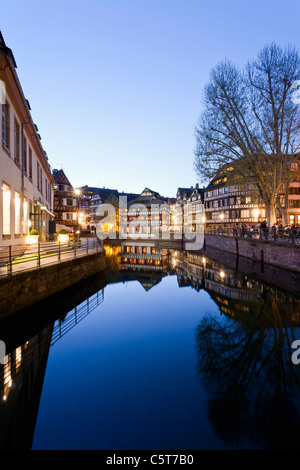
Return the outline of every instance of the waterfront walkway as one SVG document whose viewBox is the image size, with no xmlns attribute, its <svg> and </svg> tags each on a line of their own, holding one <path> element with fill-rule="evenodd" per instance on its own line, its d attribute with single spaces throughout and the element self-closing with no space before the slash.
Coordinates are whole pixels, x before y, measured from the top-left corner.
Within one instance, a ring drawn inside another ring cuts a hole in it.
<svg viewBox="0 0 300 470">
<path fill-rule="evenodd" d="M 255 229 L 250 229 L 227 227 L 207 227 L 205 230 L 205 234 L 227 236 L 244 238 L 262 240 L 267 240 L 271 242 L 278 243 L 292 244 L 300 246 L 300 228 L 277 229 L 273 227 L 259 230 Z"/>
<path fill-rule="evenodd" d="M 23 245 L 0 247 L 0 278 L 11 276 L 20 272 L 55 264 L 75 258 L 77 258 L 104 251 L 97 238 L 83 238 L 81 239 L 63 243 L 59 242 L 49 242 L 27 245 Z"/>
</svg>

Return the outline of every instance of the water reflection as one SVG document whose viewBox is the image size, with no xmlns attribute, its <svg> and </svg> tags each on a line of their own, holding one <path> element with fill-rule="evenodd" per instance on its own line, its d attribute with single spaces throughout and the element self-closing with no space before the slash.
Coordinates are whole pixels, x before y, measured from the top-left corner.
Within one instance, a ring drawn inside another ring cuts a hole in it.
<svg viewBox="0 0 300 470">
<path fill-rule="evenodd" d="M 120 246 L 105 246 L 109 266 L 104 276 L 96 276 L 23 312 L 17 317 L 19 327 L 17 333 L 15 328 L 16 320 L 1 322 L 2 337 L 8 346 L 5 364 L 0 365 L 0 418 L 1 422 L 0 449 L 31 449 L 49 350 L 73 328 L 80 328 L 79 324 L 92 312 L 97 313 L 103 302 L 105 285 L 138 281 L 143 287 L 145 296 L 168 276 L 174 276 L 179 288 L 191 287 L 195 291 L 207 291 L 218 311 L 203 313 L 199 304 L 199 323 L 195 332 L 195 341 L 197 353 L 197 372 L 209 395 L 207 411 L 215 433 L 226 443 L 243 447 L 243 442 L 250 441 L 258 448 L 298 448 L 300 443 L 297 434 L 297 427 L 300 422 L 300 405 L 299 401 L 300 369 L 291 362 L 291 342 L 300 338 L 300 302 L 292 287 L 295 279 L 291 283 L 291 291 L 280 288 L 280 279 L 276 286 L 265 282 L 252 273 L 238 270 L 235 263 L 222 263 L 219 256 L 214 259 L 205 252 L 198 253 L 181 250 L 171 250 L 153 243 L 124 241 Z"/>
<path fill-rule="evenodd" d="M 49 326 L 5 356 L 5 363 L 0 365 L 0 447 L 2 450 L 9 449 L 30 449 L 32 442 L 39 403 L 51 340 L 53 328 L 53 324 Z"/>
<path fill-rule="evenodd" d="M 173 264 L 177 269 L 178 282 L 180 286 L 190 285 L 197 290 L 206 289 L 219 307 L 221 315 L 206 314 L 197 328 L 196 337 L 198 356 L 198 372 L 201 380 L 209 392 L 208 414 L 216 433 L 228 444 L 241 446 L 249 440 L 258 448 L 299 448 L 300 440 L 297 430 L 300 423 L 300 369 L 291 362 L 292 342 L 300 337 L 299 325 L 300 309 L 300 301 L 290 294 L 251 278 L 247 275 L 235 272 L 200 254 L 184 253 L 173 254 Z"/>
</svg>

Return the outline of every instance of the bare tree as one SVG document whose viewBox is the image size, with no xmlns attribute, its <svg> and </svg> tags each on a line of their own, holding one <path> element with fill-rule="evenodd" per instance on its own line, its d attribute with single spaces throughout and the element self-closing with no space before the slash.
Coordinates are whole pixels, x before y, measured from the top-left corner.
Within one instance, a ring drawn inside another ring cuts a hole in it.
<svg viewBox="0 0 300 470">
<path fill-rule="evenodd" d="M 289 47 L 283 49 L 273 43 L 261 49 L 256 59 L 250 62 L 241 70 L 229 61 L 222 62 L 212 70 L 210 80 L 204 91 L 204 110 L 200 117 L 195 130 L 196 143 L 195 154 L 195 167 L 199 177 L 210 179 L 221 173 L 227 177 L 228 184 L 251 184 L 253 190 L 265 205 L 269 225 L 273 225 L 276 220 L 275 213 L 276 207 L 285 215 L 287 207 L 280 206 L 279 194 L 286 192 L 291 178 L 290 164 L 300 148 L 300 107 L 291 99 L 294 91 L 291 86 L 300 76 L 300 57 L 295 48 Z"/>
</svg>

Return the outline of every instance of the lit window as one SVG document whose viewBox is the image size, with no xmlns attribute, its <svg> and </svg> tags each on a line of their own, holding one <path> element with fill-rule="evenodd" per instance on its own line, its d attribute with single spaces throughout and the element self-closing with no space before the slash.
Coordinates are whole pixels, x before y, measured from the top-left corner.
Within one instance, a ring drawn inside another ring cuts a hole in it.
<svg viewBox="0 0 300 470">
<path fill-rule="evenodd" d="M 16 234 L 20 234 L 21 230 L 20 229 L 20 194 L 16 192 L 15 193 L 15 231 Z"/>
<path fill-rule="evenodd" d="M 298 171 L 299 166 L 297 162 L 292 162 L 291 165 L 291 171 Z"/>
<path fill-rule="evenodd" d="M 10 234 L 10 210 L 11 192 L 10 187 L 5 184 L 4 183 L 2 188 L 3 192 L 2 202 L 3 206 L 3 234 Z"/>
</svg>

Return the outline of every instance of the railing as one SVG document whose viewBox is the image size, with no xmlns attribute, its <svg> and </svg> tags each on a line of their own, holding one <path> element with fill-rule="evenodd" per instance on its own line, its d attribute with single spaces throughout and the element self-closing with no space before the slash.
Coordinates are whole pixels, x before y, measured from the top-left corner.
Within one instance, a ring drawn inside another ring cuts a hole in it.
<svg viewBox="0 0 300 470">
<path fill-rule="evenodd" d="M 69 312 L 63 320 L 60 319 L 56 321 L 54 327 L 51 342 L 51 346 L 56 343 L 59 339 L 67 333 L 89 314 L 98 306 L 103 302 L 104 298 L 104 290 L 102 290 L 93 295 Z"/>
<path fill-rule="evenodd" d="M 277 227 L 255 229 L 249 228 L 218 227 L 205 227 L 205 234 L 211 234 L 237 237 L 244 238 L 266 240 L 274 242 L 283 242 L 298 245 L 300 245 L 300 228 L 275 228 Z"/>
<path fill-rule="evenodd" d="M 87 238 L 79 239 L 76 238 L 70 242 L 52 242 L 38 243 L 30 245 L 15 245 L 3 247 L 0 247 L 0 277 L 11 276 L 19 272 L 29 270 L 38 267 L 55 264 L 75 258 L 81 257 L 104 250 L 97 238 L 91 239 Z"/>
</svg>

